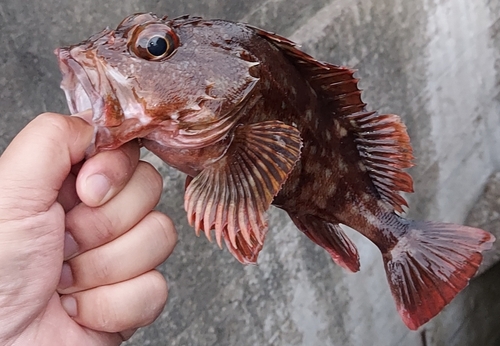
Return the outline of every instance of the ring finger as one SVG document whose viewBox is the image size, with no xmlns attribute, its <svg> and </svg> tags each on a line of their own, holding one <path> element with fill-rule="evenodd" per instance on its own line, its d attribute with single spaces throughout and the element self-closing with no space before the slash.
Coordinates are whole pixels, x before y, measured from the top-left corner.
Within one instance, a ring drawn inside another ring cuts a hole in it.
<svg viewBox="0 0 500 346">
<path fill-rule="evenodd" d="M 172 252 L 177 240 L 177 235 L 171 220 L 163 214 L 153 211 L 128 232 L 116 239 L 106 244 L 83 253 L 64 263 L 59 288 L 59 293 L 66 294 L 123 281 L 133 278 L 151 270 L 164 261 Z"/>
</svg>

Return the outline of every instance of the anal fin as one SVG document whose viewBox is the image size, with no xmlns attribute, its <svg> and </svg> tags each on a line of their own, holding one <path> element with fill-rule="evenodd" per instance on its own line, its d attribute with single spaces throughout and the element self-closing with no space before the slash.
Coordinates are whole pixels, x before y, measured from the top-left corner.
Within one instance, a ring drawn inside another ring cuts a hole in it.
<svg viewBox="0 0 500 346">
<path fill-rule="evenodd" d="M 312 215 L 296 216 L 290 215 L 291 219 L 299 229 L 311 240 L 318 245 L 324 248 L 330 255 L 333 261 L 345 269 L 351 272 L 357 272 L 360 268 L 359 255 L 356 247 L 343 231 L 340 225 L 329 223 Z"/>
</svg>

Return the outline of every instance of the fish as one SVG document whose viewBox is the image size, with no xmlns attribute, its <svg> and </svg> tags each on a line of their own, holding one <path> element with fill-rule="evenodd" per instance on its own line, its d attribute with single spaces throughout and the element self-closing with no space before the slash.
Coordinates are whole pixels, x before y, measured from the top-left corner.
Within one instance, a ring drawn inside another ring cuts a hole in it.
<svg viewBox="0 0 500 346">
<path fill-rule="evenodd" d="M 234 257 L 243 264 L 255 264 L 262 248 L 269 228 L 266 214 L 271 205 L 285 210 L 298 229 L 313 242 L 326 250 L 334 262 L 350 272 L 360 271 L 359 252 L 340 225 L 346 225 L 360 233 L 376 245 L 381 253 L 389 286 L 398 312 L 408 329 L 415 330 L 439 313 L 469 283 L 482 261 L 482 252 L 491 248 L 495 236 L 483 230 L 455 224 L 410 220 L 403 216 L 408 205 L 402 193 L 413 193 L 413 180 L 405 170 L 413 165 L 414 158 L 407 130 L 399 116 L 371 111 L 363 101 L 354 69 L 317 60 L 286 38 L 251 25 L 223 20 L 210 20 L 188 15 L 171 19 L 150 13 L 129 15 L 114 30 L 107 28 L 79 44 L 59 48 L 55 51 L 63 77 L 61 83 L 72 115 L 90 109 L 92 115 L 86 119 L 96 130 L 90 153 L 113 149 L 135 139 L 170 166 L 186 174 L 184 205 L 189 223 L 199 235 L 202 231 L 210 241 L 214 238 L 221 248 L 223 241 Z"/>
</svg>

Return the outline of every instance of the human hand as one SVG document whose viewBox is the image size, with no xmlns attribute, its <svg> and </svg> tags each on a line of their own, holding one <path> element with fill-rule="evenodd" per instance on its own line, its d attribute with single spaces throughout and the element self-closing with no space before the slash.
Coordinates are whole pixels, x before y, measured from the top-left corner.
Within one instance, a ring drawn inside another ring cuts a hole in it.
<svg viewBox="0 0 500 346">
<path fill-rule="evenodd" d="M 145 162 L 139 162 L 139 149 L 137 143 L 129 143 L 116 150 L 100 153 L 83 162 L 85 150 L 90 145 L 93 135 L 93 128 L 80 118 L 45 113 L 32 121 L 12 142 L 0 158 L 0 345 L 118 345 L 131 336 L 136 328 L 149 324 L 161 313 L 167 298 L 167 287 L 164 277 L 153 269 L 170 255 L 177 240 L 176 230 L 167 216 L 152 210 L 159 200 L 162 188 L 162 179 L 155 169 Z"/>
</svg>

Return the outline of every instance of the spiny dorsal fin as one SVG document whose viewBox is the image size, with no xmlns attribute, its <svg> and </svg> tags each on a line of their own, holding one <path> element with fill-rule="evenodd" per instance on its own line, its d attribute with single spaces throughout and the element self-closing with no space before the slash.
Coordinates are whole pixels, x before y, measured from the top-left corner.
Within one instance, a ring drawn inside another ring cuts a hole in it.
<svg viewBox="0 0 500 346">
<path fill-rule="evenodd" d="M 380 114 L 376 112 L 368 112 L 361 98 L 361 91 L 358 87 L 358 80 L 353 76 L 355 70 L 319 61 L 298 49 L 295 43 L 285 38 L 258 28 L 251 27 L 257 33 L 270 41 L 279 48 L 297 68 L 307 80 L 315 92 L 323 99 L 335 118 L 341 120 L 343 125 L 356 136 L 356 141 L 360 156 L 381 198 L 393 206 L 395 210 L 399 212 L 403 211 L 402 206 L 407 206 L 407 202 L 398 192 L 413 192 L 413 182 L 411 176 L 403 170 L 412 166 L 413 155 L 409 137 L 405 126 L 397 115 Z"/>
</svg>

